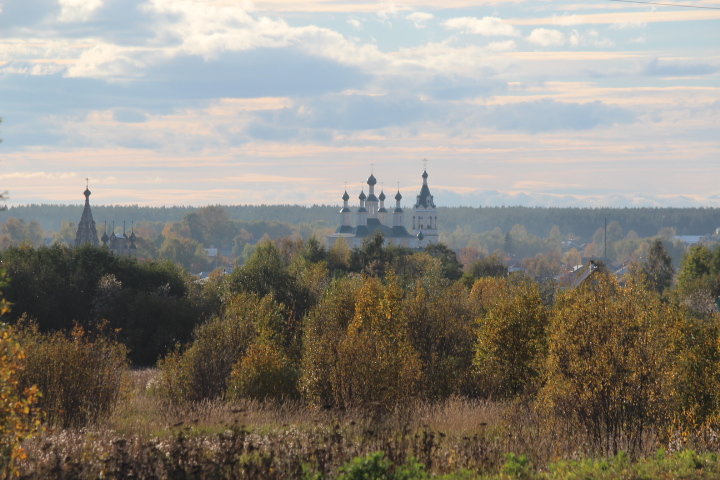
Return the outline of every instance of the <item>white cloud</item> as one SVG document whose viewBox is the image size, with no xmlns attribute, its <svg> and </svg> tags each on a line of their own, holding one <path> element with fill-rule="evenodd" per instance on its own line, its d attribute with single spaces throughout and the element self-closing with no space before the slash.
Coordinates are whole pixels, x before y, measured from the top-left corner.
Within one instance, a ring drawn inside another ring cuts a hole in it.
<svg viewBox="0 0 720 480">
<path fill-rule="evenodd" d="M 359 20 L 355 18 L 351 18 L 347 20 L 347 23 L 357 30 L 361 30 L 363 27 L 363 23 Z"/>
<path fill-rule="evenodd" d="M 538 28 L 533 30 L 527 38 L 528 41 L 533 44 L 545 47 L 556 46 L 561 46 L 565 44 L 566 40 L 565 36 L 561 31 L 550 29 Z"/>
<path fill-rule="evenodd" d="M 97 9 L 102 6 L 104 0 L 59 0 L 59 4 L 61 8 L 59 19 L 62 22 L 81 22 L 89 20 Z"/>
<path fill-rule="evenodd" d="M 452 18 L 444 22 L 443 25 L 446 29 L 459 30 L 464 33 L 481 35 L 486 36 L 519 36 L 519 32 L 516 28 L 497 17 L 485 17 L 481 18 L 471 17 L 459 17 Z"/>
<path fill-rule="evenodd" d="M 508 40 L 506 41 L 492 42 L 487 45 L 487 50 L 495 52 L 502 52 L 515 50 L 517 47 L 515 40 Z"/>
<path fill-rule="evenodd" d="M 434 18 L 434 15 L 424 12 L 414 12 L 406 16 L 406 19 L 410 20 L 414 24 L 416 28 L 421 29 L 426 27 L 428 22 Z"/>
</svg>

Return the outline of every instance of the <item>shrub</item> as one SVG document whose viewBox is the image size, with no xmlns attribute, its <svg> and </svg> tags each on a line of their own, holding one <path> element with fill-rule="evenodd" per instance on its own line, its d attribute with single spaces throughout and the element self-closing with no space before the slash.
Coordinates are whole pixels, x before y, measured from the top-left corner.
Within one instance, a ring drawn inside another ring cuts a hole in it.
<svg viewBox="0 0 720 480">
<path fill-rule="evenodd" d="M 347 334 L 347 327 L 354 315 L 356 294 L 362 284 L 361 277 L 342 277 L 332 282 L 318 302 L 305 319 L 303 330 L 303 347 L 301 368 L 300 389 L 305 400 L 312 405 L 334 405 L 333 387 L 337 371 L 339 346 Z"/>
<path fill-rule="evenodd" d="M 25 388 L 36 384 L 42 394 L 38 403 L 49 421 L 64 427 L 81 427 L 106 417 L 113 409 L 119 396 L 122 376 L 127 367 L 127 350 L 123 345 L 105 336 L 103 331 L 89 333 L 77 325 L 69 334 L 62 332 L 40 333 L 36 324 L 22 320 L 18 328 L 18 337 L 26 353 L 23 370 L 20 376 L 21 383 Z"/>
<path fill-rule="evenodd" d="M 228 391 L 230 397 L 238 398 L 245 397 L 259 400 L 272 399 L 281 400 L 297 396 L 297 385 L 298 371 L 278 347 L 267 341 L 259 341 L 250 347 L 244 357 L 235 364 L 230 377 Z"/>
<path fill-rule="evenodd" d="M 617 453 L 622 447 L 632 453 L 640 447 L 644 431 L 663 420 L 673 400 L 671 388 L 675 360 L 673 353 L 671 325 L 679 321 L 678 311 L 660 301 L 659 297 L 634 286 L 620 287 L 614 279 L 604 274 L 596 274 L 594 279 L 578 289 L 560 297 L 551 317 L 549 332 L 549 352 L 546 364 L 546 381 L 538 400 L 560 421 L 574 420 L 585 431 L 596 450 L 603 453 Z"/>
<path fill-rule="evenodd" d="M 486 283 L 504 284 L 505 288 L 501 292 L 496 291 L 486 305 L 486 314 L 478 319 L 477 340 L 474 362 L 478 385 L 481 394 L 493 398 L 505 398 L 515 396 L 533 390 L 539 378 L 546 347 L 546 334 L 547 314 L 542 301 L 537 283 L 520 278 L 505 281 L 485 279 L 479 280 L 473 290 L 477 295 L 481 284 Z M 495 288 L 487 288 L 485 293 L 491 292 Z"/>
<path fill-rule="evenodd" d="M 269 296 L 261 298 L 251 293 L 240 293 L 231 299 L 225 307 L 221 315 L 213 318 L 195 330 L 192 343 L 184 350 L 177 349 L 159 362 L 161 376 L 159 389 L 165 399 L 171 402 L 187 402 L 222 396 L 227 391 L 227 382 L 234 365 L 243 357 L 260 332 L 264 332 L 265 338 L 272 338 L 273 333 L 280 329 L 285 322 L 285 310 Z"/>
<path fill-rule="evenodd" d="M 339 345 L 338 351 L 337 374 L 334 378 L 333 391 L 336 403 L 345 406 L 376 404 L 384 408 L 391 407 L 416 395 L 421 385 L 422 367 L 418 354 L 410 342 L 407 313 L 402 306 L 401 297 L 402 292 L 392 277 L 385 286 L 377 277 L 369 277 L 357 294 L 354 317 L 348 327 L 346 336 Z"/>
</svg>

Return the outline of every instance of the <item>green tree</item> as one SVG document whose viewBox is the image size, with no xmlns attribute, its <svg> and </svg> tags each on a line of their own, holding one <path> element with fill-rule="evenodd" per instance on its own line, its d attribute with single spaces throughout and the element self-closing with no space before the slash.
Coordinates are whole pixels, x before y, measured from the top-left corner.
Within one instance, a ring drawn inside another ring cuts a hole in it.
<svg viewBox="0 0 720 480">
<path fill-rule="evenodd" d="M 428 246 L 423 250 L 431 256 L 440 259 L 443 276 L 451 280 L 458 280 L 462 275 L 462 268 L 455 253 L 445 245 L 441 243 L 436 243 L 428 245 Z"/>
<path fill-rule="evenodd" d="M 275 341 L 281 332 L 276 331 L 284 325 L 286 312 L 270 296 L 260 297 L 253 293 L 240 293 L 233 297 L 225 306 L 221 315 L 214 317 L 194 330 L 192 343 L 184 350 L 178 350 L 169 354 L 158 363 L 161 373 L 161 390 L 165 398 L 175 403 L 179 403 L 219 397 L 226 393 L 229 378 L 234 366 L 243 358 L 252 344 L 260 337 Z"/>
<path fill-rule="evenodd" d="M 201 244 L 195 240 L 181 237 L 175 237 L 171 236 L 165 238 L 159 250 L 159 257 L 170 260 L 177 263 L 190 272 L 200 272 L 209 268 L 209 263 Z"/>
<path fill-rule="evenodd" d="M 647 287 L 651 290 L 661 293 L 671 285 L 674 274 L 671 258 L 667 252 L 661 239 L 655 239 L 651 244 L 647 259 L 641 265 L 642 271 Z"/>
</svg>

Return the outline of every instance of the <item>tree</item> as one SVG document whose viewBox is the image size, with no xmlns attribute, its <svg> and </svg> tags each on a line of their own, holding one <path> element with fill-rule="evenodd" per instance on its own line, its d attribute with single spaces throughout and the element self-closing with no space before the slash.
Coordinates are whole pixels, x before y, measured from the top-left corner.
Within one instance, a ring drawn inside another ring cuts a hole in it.
<svg viewBox="0 0 720 480">
<path fill-rule="evenodd" d="M 451 280 L 458 280 L 462 275 L 462 271 L 461 266 L 454 251 L 450 250 L 446 245 L 439 243 L 434 243 L 425 247 L 425 252 L 431 256 L 440 259 L 443 276 Z"/>
<path fill-rule="evenodd" d="M 159 252 L 159 257 L 173 261 L 181 265 L 188 271 L 197 273 L 207 269 L 209 265 L 208 261 L 201 244 L 194 240 L 186 238 L 169 236 L 165 238 Z"/>
<path fill-rule="evenodd" d="M 178 350 L 171 353 L 159 362 L 161 373 L 161 391 L 167 400 L 179 403 L 223 396 L 227 390 L 228 381 L 233 368 L 245 355 L 249 348 L 259 336 L 275 340 L 282 333 L 277 331 L 284 324 L 286 311 L 269 296 L 261 298 L 252 293 L 240 293 L 233 297 L 225 306 L 221 315 L 214 317 L 197 328 L 193 334 L 193 341 L 184 351 Z"/>
<path fill-rule="evenodd" d="M 638 449 L 648 428 L 664 421 L 672 401 L 672 385 L 674 362 L 671 326 L 679 321 L 679 312 L 661 301 L 658 296 L 635 285 L 621 287 L 609 274 L 596 273 L 592 280 L 561 296 L 552 312 L 548 340 L 549 349 L 545 367 L 545 382 L 538 399 L 541 405 L 561 422 L 569 422 L 572 428 L 582 428 L 597 451 L 604 454 L 615 454 L 621 449 L 634 452 Z"/>
<path fill-rule="evenodd" d="M 401 302 L 401 290 L 391 277 L 385 286 L 377 277 L 368 277 L 357 294 L 354 316 L 347 329 L 347 334 L 339 345 L 337 371 L 333 391 L 336 403 L 345 407 L 375 404 L 383 408 L 390 408 L 417 395 L 422 377 L 421 361 L 409 338 L 408 319 Z"/>
<path fill-rule="evenodd" d="M 14 329 L 0 321 L 0 478 L 10 478 L 19 476 L 18 463 L 27 457 L 22 445 L 23 441 L 33 436 L 40 429 L 40 418 L 35 406 L 39 397 L 39 390 L 34 386 L 22 388 L 20 379 L 24 369 L 25 352 L 16 338 Z M 0 291 L 0 318 L 9 312 L 9 306 Z M 5 271 L 0 271 L 0 287 L 5 286 L 6 276 Z"/>
<path fill-rule="evenodd" d="M 672 264 L 672 260 L 667 252 L 661 239 L 655 239 L 652 243 L 646 260 L 641 265 L 642 271 L 647 287 L 651 290 L 661 293 L 670 286 L 673 278 L 674 272 Z"/>
<path fill-rule="evenodd" d="M 473 363 L 481 395 L 493 398 L 504 398 L 511 397 L 534 390 L 541 371 L 541 363 L 546 347 L 546 335 L 547 313 L 543 305 L 539 289 L 536 283 L 524 278 L 515 278 L 502 282 L 506 285 L 500 291 L 496 291 L 484 315 L 477 319 L 477 339 Z"/>
<path fill-rule="evenodd" d="M 300 390 L 306 401 L 313 405 L 331 406 L 336 404 L 336 399 L 333 393 L 333 387 L 338 384 L 339 347 L 347 335 L 347 327 L 354 317 L 356 300 L 358 292 L 363 285 L 363 280 L 358 276 L 336 278 L 326 289 L 318 302 L 306 316 L 303 327 L 303 344 L 301 368 Z"/>
</svg>

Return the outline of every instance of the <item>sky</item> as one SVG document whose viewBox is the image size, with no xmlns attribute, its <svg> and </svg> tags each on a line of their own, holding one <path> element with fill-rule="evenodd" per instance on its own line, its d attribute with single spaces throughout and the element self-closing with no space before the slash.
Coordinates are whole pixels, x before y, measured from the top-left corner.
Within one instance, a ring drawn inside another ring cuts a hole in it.
<svg viewBox="0 0 720 480">
<path fill-rule="evenodd" d="M 400 189 L 409 205 L 419 190 L 424 166 L 437 205 L 640 206 L 720 206 L 720 0 L 674 0 L 671 6 L 612 1 L 438 0 L 392 1 L 331 0 L 0 0 L 0 190 L 9 192 L 8 206 L 32 203 L 81 203 L 87 177 L 95 204 L 182 205 L 235 204 L 338 204 L 346 187 L 354 202 L 371 170 L 386 193 Z"/>
</svg>

